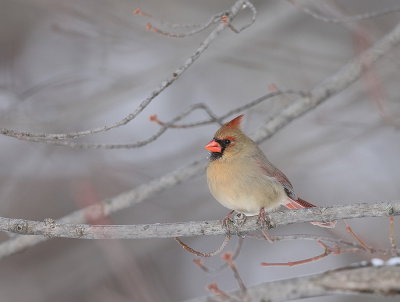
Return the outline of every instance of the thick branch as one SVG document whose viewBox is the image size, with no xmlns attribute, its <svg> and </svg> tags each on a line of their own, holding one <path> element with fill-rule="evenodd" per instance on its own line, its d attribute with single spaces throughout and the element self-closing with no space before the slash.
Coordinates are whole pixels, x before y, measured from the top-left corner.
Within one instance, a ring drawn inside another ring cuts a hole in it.
<svg viewBox="0 0 400 302">
<path fill-rule="evenodd" d="M 368 57 L 368 62 L 372 63 L 400 42 L 400 22 L 392 31 L 387 34 L 372 47 L 366 51 L 352 62 L 347 64 L 336 73 L 314 88 L 311 92 L 311 97 L 303 97 L 296 101 L 290 106 L 284 110 L 274 118 L 263 125 L 256 131 L 252 137 L 259 142 L 263 141 L 269 138 L 279 130 L 298 117 L 313 109 L 333 95 L 342 91 L 361 76 L 362 69 L 362 59 Z M 98 205 L 93 206 L 71 213 L 58 221 L 62 223 L 80 223 L 85 221 L 85 213 L 90 212 L 95 218 L 121 210 L 146 199 L 166 189 L 170 188 L 203 172 L 206 166 L 205 161 L 195 161 L 185 166 L 171 172 L 146 184 L 127 192 L 121 194 L 111 200 L 104 201 Z M 10 239 L 0 245 L 0 259 L 47 239 L 41 236 L 18 236 L 18 237 Z"/>
<path fill-rule="evenodd" d="M 400 295 L 400 266 L 382 266 L 378 267 L 369 266 L 365 267 L 349 267 L 314 275 L 264 283 L 247 289 L 248 300 L 253 302 L 262 301 L 276 302 L 283 301 L 336 294 L 371 294 L 383 296 L 389 296 Z M 195 298 L 186 302 L 221 302 L 217 297 Z M 231 296 L 240 296 L 240 292 L 233 292 Z"/>
<path fill-rule="evenodd" d="M 98 225 L 76 224 L 63 224 L 57 223 L 53 220 L 47 219 L 43 222 L 18 219 L 4 218 L 0 217 L 0 230 L 27 235 L 42 235 L 50 238 L 57 237 L 85 239 L 126 239 L 149 238 L 165 238 L 202 235 L 214 235 L 225 234 L 226 230 L 219 221 L 186 222 L 178 223 L 164 223 L 133 225 Z M 400 214 L 400 202 L 365 204 L 360 204 L 320 208 L 313 208 L 280 212 L 274 212 L 269 214 L 269 219 L 272 226 L 276 226 L 302 222 L 319 221 L 323 222 L 344 219 L 366 217 L 395 216 Z M 236 226 L 234 232 L 241 234 L 260 229 L 260 225 L 257 222 L 257 217 L 250 217 Z"/>
</svg>

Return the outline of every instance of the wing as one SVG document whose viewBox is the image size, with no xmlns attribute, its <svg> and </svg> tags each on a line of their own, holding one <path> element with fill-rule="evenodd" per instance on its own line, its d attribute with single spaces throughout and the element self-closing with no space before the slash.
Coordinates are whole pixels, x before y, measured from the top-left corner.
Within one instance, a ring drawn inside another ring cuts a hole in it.
<svg viewBox="0 0 400 302">
<path fill-rule="evenodd" d="M 294 190 L 292 185 L 286 176 L 280 170 L 276 168 L 275 174 L 274 177 L 283 185 L 284 189 L 284 190 L 290 199 L 294 200 L 298 200 L 298 198 Z"/>
<path fill-rule="evenodd" d="M 269 162 L 267 158 L 263 155 L 258 161 L 261 167 L 268 176 L 273 177 L 283 186 L 285 191 L 289 198 L 293 200 L 297 200 L 298 198 L 295 192 L 294 191 L 293 187 L 289 180 L 283 172 L 282 172 L 271 163 Z"/>
<path fill-rule="evenodd" d="M 282 172 L 270 163 L 265 156 L 261 153 L 263 157 L 259 157 L 258 162 L 261 167 L 267 176 L 273 177 L 283 186 L 286 193 L 288 197 L 288 201 L 284 205 L 287 209 L 292 209 L 311 208 L 316 206 L 300 198 L 298 198 L 293 189 L 293 186 L 283 172 Z M 320 227 L 330 228 L 334 228 L 336 224 L 336 220 L 331 222 L 310 222 L 311 224 L 316 225 Z"/>
</svg>

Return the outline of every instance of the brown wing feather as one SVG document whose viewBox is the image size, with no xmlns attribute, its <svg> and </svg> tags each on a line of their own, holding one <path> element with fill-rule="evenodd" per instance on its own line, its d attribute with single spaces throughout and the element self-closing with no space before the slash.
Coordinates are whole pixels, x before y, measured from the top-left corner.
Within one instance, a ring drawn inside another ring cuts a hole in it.
<svg viewBox="0 0 400 302">
<path fill-rule="evenodd" d="M 298 199 L 293 202 L 295 202 L 299 204 L 300 205 L 305 208 L 309 208 L 316 207 L 316 206 L 300 198 L 298 198 Z"/>
<path fill-rule="evenodd" d="M 294 200 L 290 199 L 286 204 L 283 205 L 287 208 L 292 210 L 294 209 L 309 208 L 316 207 L 316 206 L 300 198 L 296 199 L 298 200 Z M 309 222 L 312 224 L 320 227 L 329 228 L 334 228 L 336 225 L 336 221 L 333 221 L 329 222 Z"/>
<path fill-rule="evenodd" d="M 293 186 L 283 172 L 282 172 L 270 163 L 264 155 L 258 160 L 261 167 L 268 176 L 273 177 L 283 186 L 285 191 L 289 198 L 288 202 L 283 205 L 289 209 L 294 209 L 309 208 L 316 207 L 316 206 L 300 198 L 298 198 L 293 189 Z M 336 224 L 336 220 L 331 222 L 310 222 L 311 224 L 316 225 L 320 227 L 330 228 L 334 228 Z"/>
<path fill-rule="evenodd" d="M 294 191 L 293 187 L 289 180 L 283 172 L 282 172 L 271 163 L 268 160 L 265 156 L 262 156 L 262 159 L 259 160 L 259 163 L 262 168 L 268 176 L 273 177 L 283 186 L 285 191 L 289 198 L 294 199 L 292 200 L 297 200 L 298 198 L 295 192 Z"/>
</svg>

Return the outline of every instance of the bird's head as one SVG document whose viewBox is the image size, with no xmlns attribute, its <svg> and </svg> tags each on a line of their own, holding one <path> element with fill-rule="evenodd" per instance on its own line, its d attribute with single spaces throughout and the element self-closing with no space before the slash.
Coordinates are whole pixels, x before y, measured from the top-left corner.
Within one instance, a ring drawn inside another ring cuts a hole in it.
<svg viewBox="0 0 400 302">
<path fill-rule="evenodd" d="M 244 115 L 241 115 L 223 125 L 215 134 L 213 138 L 205 147 L 205 149 L 211 152 L 210 160 L 229 160 L 246 153 L 247 146 L 251 140 L 241 131 L 240 127 L 241 121 Z"/>
</svg>

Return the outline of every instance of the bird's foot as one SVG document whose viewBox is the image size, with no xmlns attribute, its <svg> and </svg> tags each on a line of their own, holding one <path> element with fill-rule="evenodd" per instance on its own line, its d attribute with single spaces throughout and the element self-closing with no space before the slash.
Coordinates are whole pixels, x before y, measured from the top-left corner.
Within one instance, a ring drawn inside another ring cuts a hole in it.
<svg viewBox="0 0 400 302">
<path fill-rule="evenodd" d="M 235 214 L 233 218 L 233 224 L 237 227 L 241 227 L 245 222 L 247 218 L 248 217 L 244 214 L 239 212 Z"/>
<path fill-rule="evenodd" d="M 233 212 L 234 214 L 234 210 L 231 211 L 226 215 L 222 221 L 222 225 L 225 229 L 229 229 L 229 225 L 233 222 L 232 217 Z"/>
<path fill-rule="evenodd" d="M 239 228 L 245 223 L 246 219 L 247 218 L 245 214 L 238 212 L 234 215 L 232 214 L 236 211 L 232 210 L 226 216 L 222 221 L 222 226 L 226 229 L 228 234 L 230 235 L 235 233 L 236 234 L 240 235 L 239 232 Z"/>
<path fill-rule="evenodd" d="M 261 227 L 261 228 L 265 229 L 265 228 L 269 229 L 273 228 L 273 226 L 270 219 L 268 215 L 265 211 L 264 207 L 262 207 L 259 212 L 257 222 Z"/>
</svg>

